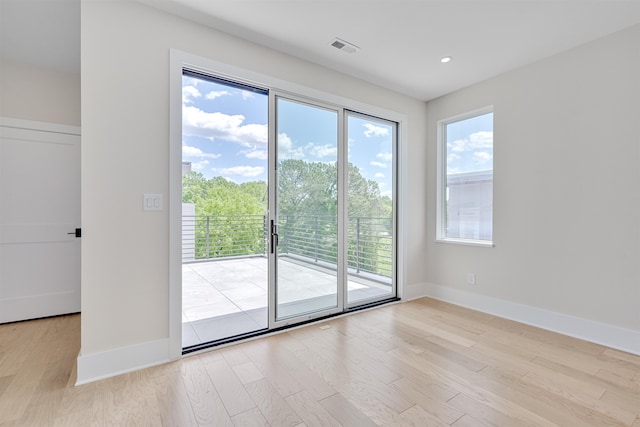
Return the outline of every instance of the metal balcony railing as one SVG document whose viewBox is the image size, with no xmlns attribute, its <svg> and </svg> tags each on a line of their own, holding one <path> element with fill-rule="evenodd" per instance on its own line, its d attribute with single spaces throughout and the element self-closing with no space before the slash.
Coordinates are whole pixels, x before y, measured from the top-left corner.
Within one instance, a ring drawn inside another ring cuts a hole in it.
<svg viewBox="0 0 640 427">
<path fill-rule="evenodd" d="M 233 257 L 267 255 L 268 230 L 265 215 L 216 215 L 214 216 L 183 216 L 182 235 L 182 250 L 183 262 Z M 280 219 L 278 230 L 279 236 L 279 254 L 299 257 L 311 262 L 335 265 L 337 261 L 337 225 L 335 217 L 318 215 L 283 215 Z M 347 231 L 348 241 L 347 254 L 348 268 L 355 273 L 368 273 L 389 278 L 392 274 L 393 240 L 392 233 L 392 219 L 380 217 L 350 217 Z"/>
<path fill-rule="evenodd" d="M 243 256 L 261 254 L 266 254 L 266 227 L 264 215 L 225 215 L 203 216 L 182 216 L 182 256 L 183 262 L 220 258 Z"/>
</svg>

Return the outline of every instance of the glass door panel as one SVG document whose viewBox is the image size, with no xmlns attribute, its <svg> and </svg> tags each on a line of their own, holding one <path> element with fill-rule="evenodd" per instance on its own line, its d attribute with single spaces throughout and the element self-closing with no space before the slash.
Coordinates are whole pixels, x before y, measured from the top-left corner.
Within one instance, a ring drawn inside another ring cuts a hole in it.
<svg viewBox="0 0 640 427">
<path fill-rule="evenodd" d="M 277 179 L 276 210 L 277 237 L 275 299 L 275 322 L 298 318 L 303 320 L 338 309 L 339 282 L 338 267 L 338 112 L 310 104 L 276 97 Z"/>
<path fill-rule="evenodd" d="M 395 238 L 394 219 L 395 169 L 396 123 L 350 112 L 347 116 L 348 166 L 347 171 L 348 191 L 347 264 L 347 306 L 353 306 L 384 299 L 395 297 Z"/>
<path fill-rule="evenodd" d="M 215 78 L 198 72 L 184 69 L 182 81 L 182 310 L 183 349 L 195 349 L 219 341 L 268 328 L 268 261 L 265 244 L 265 224 L 267 207 L 268 91 Z"/>
</svg>

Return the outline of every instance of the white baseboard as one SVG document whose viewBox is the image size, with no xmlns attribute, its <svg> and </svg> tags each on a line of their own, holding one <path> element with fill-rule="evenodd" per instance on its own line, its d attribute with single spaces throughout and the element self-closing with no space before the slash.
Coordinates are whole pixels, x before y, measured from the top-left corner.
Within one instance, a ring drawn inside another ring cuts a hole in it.
<svg viewBox="0 0 640 427">
<path fill-rule="evenodd" d="M 169 362 L 169 339 L 163 339 L 161 340 L 151 341 L 131 346 L 114 349 L 103 352 L 84 355 L 81 352 L 77 360 L 77 376 L 76 385 L 80 385 L 161 364 Z"/>
<path fill-rule="evenodd" d="M 429 283 L 425 283 L 423 295 L 432 298 L 515 321 L 606 346 L 634 354 L 640 355 L 640 331 L 637 331 L 556 312 L 461 290 Z"/>
<path fill-rule="evenodd" d="M 410 284 L 406 285 L 401 289 L 399 289 L 399 297 L 404 301 L 408 301 L 426 296 L 426 285 L 423 283 L 419 283 L 417 284 Z"/>
<path fill-rule="evenodd" d="M 54 316 L 81 312 L 81 308 L 79 292 L 67 291 L 53 293 L 12 298 L 0 298 L 0 324 L 5 323 Z"/>
</svg>

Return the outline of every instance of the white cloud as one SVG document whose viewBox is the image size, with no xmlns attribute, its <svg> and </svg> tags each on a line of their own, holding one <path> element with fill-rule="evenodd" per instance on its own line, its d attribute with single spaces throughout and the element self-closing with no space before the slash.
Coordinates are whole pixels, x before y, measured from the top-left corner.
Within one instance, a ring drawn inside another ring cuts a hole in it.
<svg viewBox="0 0 640 427">
<path fill-rule="evenodd" d="M 319 158 L 328 157 L 330 156 L 336 158 L 337 156 L 337 147 L 329 144 L 318 146 L 310 142 L 307 146 L 308 152 L 312 155 Z"/>
<path fill-rule="evenodd" d="M 244 150 L 239 152 L 240 154 L 244 154 L 246 158 L 253 158 L 261 160 L 267 160 L 268 158 L 268 152 L 267 150 L 255 149 L 255 146 L 254 149 L 250 150 Z"/>
<path fill-rule="evenodd" d="M 202 81 L 199 79 L 198 79 L 191 77 L 183 76 L 183 86 L 192 86 L 197 87 Z"/>
<path fill-rule="evenodd" d="M 379 167 L 384 168 L 388 167 L 387 166 L 387 165 L 381 162 L 376 161 L 372 161 L 371 160 L 370 165 Z"/>
<path fill-rule="evenodd" d="M 245 90 L 243 90 L 241 91 L 241 95 L 244 101 L 245 100 L 246 100 L 254 97 L 255 95 L 253 92 Z"/>
<path fill-rule="evenodd" d="M 281 133 L 279 134 L 278 135 L 278 146 L 279 150 L 282 150 L 287 151 L 291 149 L 293 144 L 293 143 L 290 137 L 285 133 Z"/>
<path fill-rule="evenodd" d="M 447 175 L 451 175 L 459 173 L 463 170 L 459 169 L 461 168 L 451 167 L 448 166 L 446 171 Z"/>
<path fill-rule="evenodd" d="M 494 156 L 490 153 L 482 151 L 478 151 L 473 153 L 473 159 L 476 164 L 483 164 L 488 162 L 492 160 Z"/>
<path fill-rule="evenodd" d="M 211 153 L 205 153 L 200 149 L 196 147 L 186 145 L 182 145 L 182 153 L 183 157 L 200 158 L 209 158 L 213 159 L 218 158 L 222 155 L 221 154 Z"/>
<path fill-rule="evenodd" d="M 447 147 L 449 151 L 461 153 L 461 152 L 472 151 L 478 149 L 489 148 L 493 147 L 493 131 L 480 131 L 471 134 L 466 138 L 457 140 L 447 143 Z"/>
<path fill-rule="evenodd" d="M 384 161 L 391 161 L 393 157 L 392 153 L 386 152 L 382 152 L 384 153 L 380 153 L 376 154 L 376 157 L 383 160 Z"/>
<path fill-rule="evenodd" d="M 243 115 L 229 115 L 218 112 L 209 113 L 201 110 L 193 106 L 183 105 L 183 134 L 191 136 L 198 136 L 213 139 L 217 138 L 235 142 L 246 147 L 252 147 L 257 144 L 262 146 L 266 146 L 268 133 L 267 124 L 249 124 L 243 125 L 245 118 Z"/>
<path fill-rule="evenodd" d="M 368 138 L 370 138 L 376 136 L 385 136 L 389 135 L 389 129 L 385 127 L 376 126 L 370 123 L 366 123 L 362 125 L 367 129 L 364 131 L 364 135 Z"/>
<path fill-rule="evenodd" d="M 448 142 L 447 145 L 448 150 L 453 152 L 456 153 L 460 153 L 466 151 L 467 147 L 468 141 L 467 139 L 459 139 L 461 140 L 456 140 L 452 142 Z"/>
<path fill-rule="evenodd" d="M 214 168 L 213 170 L 218 173 L 222 175 L 227 175 L 247 177 L 255 177 L 260 175 L 264 173 L 265 169 L 264 167 L 256 166 L 235 166 L 228 168 Z"/>
<path fill-rule="evenodd" d="M 451 163 L 462 159 L 462 158 L 459 154 L 453 153 L 449 153 L 447 156 L 447 163 Z"/>
<path fill-rule="evenodd" d="M 230 95 L 230 92 L 226 91 L 211 91 L 205 95 L 205 98 L 208 100 L 213 100 L 219 97 Z"/>
<path fill-rule="evenodd" d="M 493 148 L 493 131 L 480 131 L 474 133 L 469 136 L 470 147 L 474 149 L 481 148 Z"/>
<path fill-rule="evenodd" d="M 210 163 L 208 160 L 201 160 L 203 161 L 193 162 L 192 161 L 191 166 L 192 170 L 196 170 L 197 171 L 202 170 L 207 167 Z"/>
<path fill-rule="evenodd" d="M 279 133 L 278 136 L 278 156 L 280 160 L 293 159 L 304 159 L 305 157 L 302 147 L 293 148 L 293 142 L 289 136 L 285 133 Z"/>
<path fill-rule="evenodd" d="M 199 90 L 194 86 L 183 86 L 182 91 L 182 100 L 183 106 L 192 103 L 195 98 L 197 98 L 201 97 L 201 94 Z"/>
<path fill-rule="evenodd" d="M 383 178 L 386 176 L 382 173 L 378 172 L 379 173 L 375 173 L 374 177 L 377 178 Z"/>
</svg>

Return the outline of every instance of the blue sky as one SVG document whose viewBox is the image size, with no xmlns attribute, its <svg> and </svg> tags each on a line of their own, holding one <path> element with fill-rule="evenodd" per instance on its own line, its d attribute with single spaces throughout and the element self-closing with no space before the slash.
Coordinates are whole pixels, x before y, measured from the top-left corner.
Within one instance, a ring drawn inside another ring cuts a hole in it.
<svg viewBox="0 0 640 427">
<path fill-rule="evenodd" d="M 446 126 L 447 164 L 447 173 L 450 174 L 486 170 L 493 170 L 493 113 L 488 113 L 482 115 L 447 124 Z"/>
<path fill-rule="evenodd" d="M 192 162 L 192 170 L 198 171 L 208 178 L 220 176 L 238 183 L 253 181 L 266 181 L 267 173 L 268 99 L 266 95 L 216 83 L 184 76 L 183 81 L 182 97 L 183 107 L 183 138 L 182 153 L 183 161 Z M 316 162 L 335 162 L 337 158 L 337 113 L 286 100 L 278 102 L 278 152 L 279 160 L 290 158 Z M 382 194 L 391 196 L 392 182 L 392 125 L 388 122 L 355 116 L 348 116 L 348 143 L 349 161 L 358 167 L 364 177 L 378 182 Z"/>
</svg>

